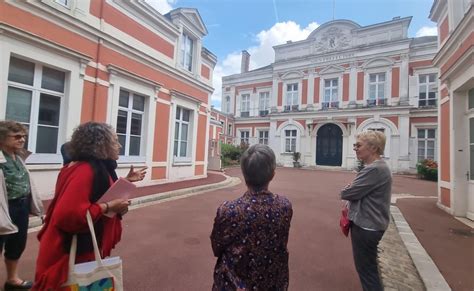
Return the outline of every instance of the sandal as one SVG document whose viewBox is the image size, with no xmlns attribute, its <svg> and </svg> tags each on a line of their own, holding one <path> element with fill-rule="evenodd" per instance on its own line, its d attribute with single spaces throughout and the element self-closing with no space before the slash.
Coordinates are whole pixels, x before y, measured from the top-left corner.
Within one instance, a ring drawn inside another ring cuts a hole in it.
<svg viewBox="0 0 474 291">
<path fill-rule="evenodd" d="M 7 282 L 5 282 L 4 289 L 5 291 L 10 290 L 8 291 L 15 290 L 28 290 L 32 288 L 33 282 L 24 280 L 19 284 L 14 284 Z"/>
</svg>

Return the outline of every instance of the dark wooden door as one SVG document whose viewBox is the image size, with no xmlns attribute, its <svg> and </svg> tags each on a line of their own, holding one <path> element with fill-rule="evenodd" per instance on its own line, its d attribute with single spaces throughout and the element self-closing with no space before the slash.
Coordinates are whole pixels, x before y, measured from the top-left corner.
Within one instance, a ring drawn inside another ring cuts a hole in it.
<svg viewBox="0 0 474 291">
<path fill-rule="evenodd" d="M 326 124 L 319 129 L 317 135 L 316 162 L 317 165 L 335 166 L 342 166 L 342 131 L 337 125 L 333 124 Z"/>
</svg>

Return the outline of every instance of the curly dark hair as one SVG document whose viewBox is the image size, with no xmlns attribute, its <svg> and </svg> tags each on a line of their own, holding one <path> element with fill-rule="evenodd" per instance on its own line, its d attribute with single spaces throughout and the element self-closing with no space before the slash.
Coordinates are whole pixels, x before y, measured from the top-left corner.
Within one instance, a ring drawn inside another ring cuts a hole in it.
<svg viewBox="0 0 474 291">
<path fill-rule="evenodd" d="M 6 120 L 4 121 L 0 121 L 0 146 L 4 143 L 10 133 L 16 133 L 27 134 L 28 132 L 27 128 L 22 124 L 16 121 L 10 120 Z"/>
<path fill-rule="evenodd" d="M 68 144 L 68 153 L 73 161 L 96 159 L 103 160 L 109 159 L 114 151 L 116 151 L 115 144 L 117 143 L 114 129 L 109 125 L 105 123 L 93 122 L 88 122 L 78 126 L 74 131 L 71 140 Z"/>
</svg>

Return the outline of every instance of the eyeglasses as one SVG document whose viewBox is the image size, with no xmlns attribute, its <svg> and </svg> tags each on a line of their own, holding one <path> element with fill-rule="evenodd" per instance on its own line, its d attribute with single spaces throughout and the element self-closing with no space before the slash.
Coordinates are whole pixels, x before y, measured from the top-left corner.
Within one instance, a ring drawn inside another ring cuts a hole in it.
<svg viewBox="0 0 474 291">
<path fill-rule="evenodd" d="M 26 140 L 26 138 L 29 136 L 27 135 L 18 134 L 16 135 L 9 135 L 9 137 L 12 137 L 16 140 L 18 140 L 22 139 L 22 138 Z"/>
</svg>

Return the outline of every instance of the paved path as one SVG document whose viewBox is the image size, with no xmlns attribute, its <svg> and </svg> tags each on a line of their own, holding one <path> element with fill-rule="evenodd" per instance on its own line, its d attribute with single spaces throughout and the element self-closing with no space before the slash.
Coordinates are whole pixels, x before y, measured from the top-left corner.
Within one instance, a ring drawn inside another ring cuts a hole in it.
<svg viewBox="0 0 474 291">
<path fill-rule="evenodd" d="M 124 219 L 124 234 L 121 242 L 112 254 L 121 256 L 124 262 L 124 278 L 126 290 L 209 290 L 212 283 L 212 272 L 215 261 L 210 246 L 209 237 L 216 209 L 223 201 L 239 197 L 244 191 L 244 183 L 229 188 L 157 204 L 130 211 Z M 279 168 L 271 187 L 274 192 L 288 196 L 293 203 L 294 215 L 290 232 L 289 248 L 290 256 L 290 290 L 360 290 L 358 279 L 353 265 L 350 240 L 341 234 L 338 225 L 340 205 L 339 194 L 340 188 L 352 180 L 355 174 L 350 172 L 332 172 L 300 170 L 285 168 Z M 28 247 L 21 261 L 22 274 L 27 278 L 32 278 L 38 246 L 34 233 L 30 233 Z M 394 188 L 399 193 L 415 193 L 410 187 L 418 187 L 423 190 L 422 184 L 415 180 L 408 184 L 403 177 L 394 181 Z M 240 176 L 240 169 L 236 168 L 228 171 L 230 176 Z M 4 268 L 0 266 L 0 283 L 4 280 Z M 427 191 L 423 195 L 433 195 Z"/>
</svg>

